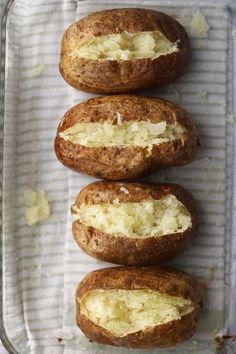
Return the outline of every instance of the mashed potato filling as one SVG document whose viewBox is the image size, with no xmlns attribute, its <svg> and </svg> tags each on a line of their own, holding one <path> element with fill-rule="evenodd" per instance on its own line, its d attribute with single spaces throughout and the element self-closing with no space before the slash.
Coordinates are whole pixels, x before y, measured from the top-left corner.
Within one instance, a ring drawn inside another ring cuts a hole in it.
<svg viewBox="0 0 236 354">
<path fill-rule="evenodd" d="M 86 41 L 75 50 L 72 54 L 77 56 L 77 57 L 89 59 L 122 60 L 126 60 L 144 58 L 157 58 L 162 55 L 167 55 L 178 51 L 177 43 L 172 43 L 159 31 L 144 31 L 135 33 L 127 32 L 117 33 L 96 37 Z"/>
<path fill-rule="evenodd" d="M 183 232 L 192 226 L 190 214 L 183 204 L 173 195 L 169 195 L 159 200 L 149 200 L 139 203 L 121 203 L 117 200 L 114 200 L 114 204 L 81 205 L 78 209 L 77 205 L 72 207 L 74 218 L 83 224 L 94 227 L 106 233 L 114 234 L 117 236 L 123 236 L 141 238 L 157 236 L 162 236 L 174 233 Z"/>
<path fill-rule="evenodd" d="M 85 294 L 81 301 L 80 305 L 81 313 L 97 325 L 103 327 L 117 337 L 121 337 L 131 333 L 146 329 L 151 326 L 160 325 L 175 320 L 179 320 L 183 316 L 193 311 L 194 307 L 190 300 L 179 297 L 165 295 L 149 289 L 135 290 L 130 290 L 114 289 L 112 290 L 92 290 Z"/>
<path fill-rule="evenodd" d="M 140 121 L 138 122 L 133 122 L 117 124 L 103 123 L 78 123 L 58 134 L 65 140 L 68 140 L 73 143 L 89 147 L 116 146 L 136 146 L 152 148 L 152 146 L 180 138 L 186 129 L 179 124 L 167 124 L 166 122 L 152 123 L 145 121 Z"/>
</svg>

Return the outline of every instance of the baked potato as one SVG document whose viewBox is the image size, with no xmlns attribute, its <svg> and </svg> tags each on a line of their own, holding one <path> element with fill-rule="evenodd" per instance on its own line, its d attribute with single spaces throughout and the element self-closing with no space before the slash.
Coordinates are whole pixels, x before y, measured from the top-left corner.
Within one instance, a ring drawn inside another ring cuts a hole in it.
<svg viewBox="0 0 236 354">
<path fill-rule="evenodd" d="M 74 221 L 72 227 L 74 239 L 83 250 L 90 255 L 100 260 L 123 265 L 146 265 L 155 264 L 167 261 L 173 258 L 182 251 L 189 247 L 197 231 L 197 223 L 193 196 L 181 186 L 173 184 L 151 184 L 108 182 L 99 181 L 91 184 L 81 190 L 71 210 Z"/>
<path fill-rule="evenodd" d="M 195 333 L 202 301 L 203 287 L 189 275 L 182 272 L 156 266 L 154 267 L 116 267 L 97 270 L 90 273 L 81 281 L 76 292 L 76 318 L 78 326 L 90 340 L 104 344 L 134 348 L 168 347 L 173 346 L 189 338 Z"/>
<path fill-rule="evenodd" d="M 161 12 L 137 8 L 124 8 L 93 13 L 71 25 L 64 33 L 61 44 L 60 71 L 63 77 L 70 85 L 83 91 L 94 93 L 117 93 L 152 87 L 157 87 L 173 81 L 182 74 L 190 59 L 190 48 L 188 36 L 184 28 L 173 18 Z"/>
<path fill-rule="evenodd" d="M 196 129 L 193 121 L 186 111 L 177 105 L 162 99 L 131 95 L 118 95 L 94 98 L 73 107 L 67 111 L 59 125 L 55 141 L 55 151 L 58 158 L 64 165 L 72 169 L 98 178 L 113 179 L 125 179 L 138 177 L 154 171 L 162 167 L 187 164 L 192 161 L 196 153 L 198 140 Z"/>
</svg>

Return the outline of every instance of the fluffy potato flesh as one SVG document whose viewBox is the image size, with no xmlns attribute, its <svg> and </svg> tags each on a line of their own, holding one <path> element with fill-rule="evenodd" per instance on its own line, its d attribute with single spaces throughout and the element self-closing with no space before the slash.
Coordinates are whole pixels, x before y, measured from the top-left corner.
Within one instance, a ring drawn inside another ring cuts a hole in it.
<svg viewBox="0 0 236 354">
<path fill-rule="evenodd" d="M 30 189 L 24 191 L 24 196 L 23 194 L 25 205 L 26 205 L 24 214 L 26 223 L 27 225 L 31 226 L 41 221 L 48 219 L 50 215 L 50 205 L 46 195 L 45 191 L 42 189 L 35 191 Z"/>
<path fill-rule="evenodd" d="M 168 124 L 165 122 L 153 123 L 146 121 L 124 123 L 120 122 L 122 117 L 118 116 L 117 121 L 118 124 L 103 123 L 78 123 L 58 134 L 65 140 L 68 140 L 73 143 L 89 147 L 130 146 L 134 146 L 147 147 L 151 149 L 153 145 L 157 145 L 162 143 L 181 138 L 186 129 L 179 124 Z"/>
<path fill-rule="evenodd" d="M 184 298 L 165 295 L 149 289 L 133 290 L 114 289 L 110 290 L 92 290 L 85 294 L 80 302 L 80 312 L 97 325 L 103 327 L 117 337 L 121 337 L 131 333 L 146 329 L 150 327 L 163 324 L 175 320 L 179 320 L 183 316 L 193 311 L 194 309 L 193 303 L 189 300 Z"/>
<path fill-rule="evenodd" d="M 82 58 L 98 60 L 126 60 L 144 58 L 157 58 L 162 55 L 167 55 L 178 51 L 177 43 L 172 43 L 159 31 L 146 31 L 134 33 L 125 32 L 96 37 L 85 42 L 77 48 L 72 54 L 78 57 Z"/>
<path fill-rule="evenodd" d="M 183 232 L 191 227 L 192 223 L 190 214 L 183 204 L 173 195 L 169 195 L 159 200 L 149 200 L 139 203 L 119 203 L 119 200 L 114 200 L 113 204 L 102 204 L 74 206 L 72 208 L 74 218 L 83 224 L 91 226 L 104 232 L 118 236 L 124 236 L 136 238 L 141 238 L 157 236 L 162 236 L 179 232 Z"/>
</svg>

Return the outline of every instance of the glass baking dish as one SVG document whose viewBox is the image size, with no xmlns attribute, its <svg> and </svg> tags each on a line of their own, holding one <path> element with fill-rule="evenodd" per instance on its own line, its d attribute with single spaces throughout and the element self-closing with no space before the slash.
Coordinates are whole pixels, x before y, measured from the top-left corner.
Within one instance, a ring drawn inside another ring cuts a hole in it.
<svg viewBox="0 0 236 354">
<path fill-rule="evenodd" d="M 39 0 L 33 3 L 29 0 L 10 0 L 5 3 L 1 18 L 1 108 L 2 183 L 3 187 L 2 206 L 1 268 L 1 338 L 9 353 L 66 353 L 97 353 L 157 353 L 159 350 L 130 350 L 97 345 L 88 341 L 75 326 L 74 295 L 76 285 L 85 274 L 94 269 L 109 265 L 94 260 L 78 249 L 71 237 L 71 226 L 70 207 L 80 189 L 94 179 L 67 170 L 57 162 L 53 149 L 53 142 L 57 126 L 64 112 L 72 105 L 93 96 L 77 91 L 66 84 L 59 75 L 58 68 L 60 39 L 65 28 L 77 18 L 82 17 L 90 12 L 104 9 L 130 6 L 159 9 L 176 17 L 190 33 L 193 54 L 190 70 L 178 81 L 162 89 L 142 92 L 147 95 L 164 97 L 180 104 L 190 112 L 195 120 L 200 134 L 201 144 L 198 157 L 194 163 L 185 167 L 173 168 L 151 175 L 147 180 L 176 182 L 186 186 L 197 199 L 201 229 L 194 245 L 186 252 L 169 264 L 189 272 L 208 282 L 208 290 L 198 332 L 191 340 L 176 348 L 159 351 L 163 353 L 235 353 L 236 347 L 233 337 L 236 333 L 235 308 L 236 289 L 235 285 L 236 263 L 236 237 L 235 160 L 234 156 L 235 124 L 233 94 L 235 59 L 233 42 L 235 17 L 235 2 L 219 1 L 132 1 L 78 1 L 66 0 Z M 52 205 L 52 215 L 47 221 L 33 227 L 25 226 L 24 217 L 23 191 L 29 189 L 44 188 Z M 204 15 L 210 27 L 207 38 L 192 35 L 190 26 L 191 18 L 199 11 Z"/>
</svg>

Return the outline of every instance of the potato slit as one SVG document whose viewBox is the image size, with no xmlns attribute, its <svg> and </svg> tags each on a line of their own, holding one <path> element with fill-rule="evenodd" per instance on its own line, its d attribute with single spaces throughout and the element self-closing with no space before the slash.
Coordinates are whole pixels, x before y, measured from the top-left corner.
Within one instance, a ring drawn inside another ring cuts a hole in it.
<svg viewBox="0 0 236 354">
<path fill-rule="evenodd" d="M 148 121 L 141 121 L 137 122 L 125 122 L 121 124 L 101 123 L 77 123 L 58 134 L 67 141 L 84 146 L 91 147 L 101 147 L 124 146 L 137 146 L 152 149 L 153 145 L 157 145 L 177 139 L 180 139 L 185 132 L 187 130 L 178 123 L 174 124 L 168 124 L 164 121 L 156 123 L 152 123 Z"/>
<path fill-rule="evenodd" d="M 139 203 L 120 203 L 119 201 L 112 204 L 101 204 L 73 206 L 72 208 L 74 219 L 79 221 L 83 224 L 93 227 L 102 231 L 103 232 L 117 236 L 124 236 L 132 238 L 143 238 L 148 237 L 161 236 L 183 232 L 192 226 L 191 216 L 185 206 L 173 195 L 169 195 L 157 200 L 150 199 Z"/>
<path fill-rule="evenodd" d="M 130 290 L 117 289 L 107 290 L 99 290 L 101 289 L 87 292 L 80 301 L 80 309 L 81 313 L 97 325 L 101 326 L 117 337 L 121 337 L 130 333 L 134 333 L 152 326 L 161 325 L 175 320 L 179 320 L 185 315 L 193 311 L 194 310 L 194 306 L 191 300 L 173 296 L 166 295 L 150 289 Z"/>
<path fill-rule="evenodd" d="M 133 33 L 124 31 L 124 32 L 95 37 L 84 42 L 71 53 L 71 55 L 81 58 L 100 60 L 127 60 L 147 58 L 157 58 L 163 55 L 171 54 L 178 51 L 178 47 L 177 43 L 172 43 L 159 31 L 151 31 L 135 32 Z"/>
</svg>

